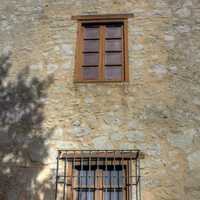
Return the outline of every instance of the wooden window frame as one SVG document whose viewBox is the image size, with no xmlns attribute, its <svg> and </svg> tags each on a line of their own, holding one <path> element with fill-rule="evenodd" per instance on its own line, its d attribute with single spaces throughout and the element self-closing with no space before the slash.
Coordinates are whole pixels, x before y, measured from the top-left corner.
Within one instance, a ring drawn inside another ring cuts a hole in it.
<svg viewBox="0 0 200 200">
<path fill-rule="evenodd" d="M 77 41 L 76 42 L 75 64 L 75 68 L 74 75 L 75 79 L 73 80 L 77 83 L 86 83 L 107 82 L 125 82 L 129 81 L 129 77 L 128 58 L 128 19 L 129 17 L 133 17 L 133 14 L 114 14 L 112 15 L 90 15 L 72 16 L 72 19 L 78 21 Z M 105 38 L 102 37 L 105 35 L 105 30 L 103 24 L 100 28 L 100 37 L 99 42 L 100 40 L 100 44 L 99 62 L 98 66 L 99 70 L 99 75 L 98 80 L 84 80 L 82 77 L 81 69 L 83 61 L 83 56 L 82 52 L 83 48 L 83 24 L 89 24 L 92 23 L 98 24 L 115 23 L 121 23 L 123 24 L 122 51 L 122 75 L 123 77 L 119 80 L 105 80 L 104 69 L 105 69 L 104 58 L 103 53 L 105 49 Z"/>
<path fill-rule="evenodd" d="M 130 200 L 132 193 L 131 195 L 130 183 L 131 185 L 130 175 L 132 168 L 131 164 L 129 161 L 125 160 L 123 161 L 121 161 L 122 168 L 124 169 L 124 175 L 123 175 L 125 179 L 124 181 L 125 185 L 124 186 L 123 185 L 121 190 L 123 197 L 124 200 Z M 103 170 L 101 169 L 97 169 L 94 176 L 95 180 L 94 190 L 95 200 L 105 200 L 104 195 L 104 190 L 108 191 L 105 186 L 103 180 Z M 75 188 L 76 188 L 80 187 L 78 185 L 77 179 L 73 179 L 75 180 L 69 180 L 70 184 L 68 184 L 68 189 L 67 187 L 68 193 L 67 200 L 76 200 L 78 195 L 78 193 Z M 78 177 L 77 174 L 75 174 L 73 173 L 72 164 L 71 162 L 68 162 L 68 166 L 67 173 L 74 177 Z M 107 163 L 99 161 L 99 165 L 100 165 L 106 166 L 111 165 L 114 163 L 111 161 L 107 161 Z M 109 188 L 112 189 L 115 191 L 114 187 Z M 112 186 L 112 183 L 110 183 L 110 186 Z M 81 163 L 77 164 L 80 165 L 81 165 Z M 85 188 L 84 186 L 83 189 Z"/>
</svg>

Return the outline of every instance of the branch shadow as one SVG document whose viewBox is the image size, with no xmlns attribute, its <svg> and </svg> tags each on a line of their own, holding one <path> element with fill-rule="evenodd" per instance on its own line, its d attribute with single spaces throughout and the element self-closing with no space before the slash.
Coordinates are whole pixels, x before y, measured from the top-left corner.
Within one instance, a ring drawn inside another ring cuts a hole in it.
<svg viewBox="0 0 200 200">
<path fill-rule="evenodd" d="M 51 135 L 52 131 L 51 129 L 43 135 L 43 128 L 44 114 L 43 110 L 47 96 L 47 90 L 53 82 L 53 77 L 49 77 L 44 80 L 40 80 L 39 78 L 30 76 L 29 67 L 25 67 L 22 71 L 18 72 L 17 76 L 15 80 L 10 80 L 9 72 L 12 66 L 10 55 L 1 55 L 0 58 L 0 200 L 15 200 L 48 199 L 52 199 L 53 193 L 53 183 L 48 178 L 47 180 L 38 178 L 44 167 L 43 161 L 48 157 L 48 147 L 45 141 Z"/>
</svg>

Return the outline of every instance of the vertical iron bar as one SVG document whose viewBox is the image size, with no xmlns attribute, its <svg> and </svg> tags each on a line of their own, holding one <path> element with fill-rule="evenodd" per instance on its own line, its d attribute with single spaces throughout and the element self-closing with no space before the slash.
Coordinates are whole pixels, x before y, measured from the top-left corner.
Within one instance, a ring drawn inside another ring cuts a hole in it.
<svg viewBox="0 0 200 200">
<path fill-rule="evenodd" d="M 130 199 L 132 200 L 133 186 L 133 182 L 132 178 L 133 180 L 132 173 L 132 160 L 133 162 L 132 158 L 132 156 L 129 161 L 130 163 L 130 167 L 129 178 L 128 178 L 130 182 L 130 193 L 129 191 Z"/>
<path fill-rule="evenodd" d="M 100 188 L 99 187 L 99 160 L 97 156 L 97 168 L 96 173 L 97 171 L 96 178 L 97 181 L 95 182 L 97 182 L 96 185 L 98 193 Z"/>
<path fill-rule="evenodd" d="M 120 195 L 118 194 L 116 189 L 116 192 L 115 190 L 116 185 L 115 184 L 117 171 L 116 168 L 116 156 L 115 158 L 116 154 L 116 151 L 114 151 L 114 158 L 113 159 L 114 163 L 113 167 L 114 171 L 113 169 L 114 173 L 113 181 L 114 183 L 113 182 L 114 188 L 114 192 L 113 190 L 114 196 L 118 196 Z M 112 187 L 112 186 L 111 185 L 111 187 Z M 117 198 L 118 198 L 119 197 L 117 197 Z"/>
<path fill-rule="evenodd" d="M 93 192 L 92 184 L 91 184 L 93 181 L 93 179 L 91 167 L 91 152 L 90 150 L 89 157 L 89 161 L 88 159 L 89 165 L 89 198 L 90 200 L 90 196 L 91 192 Z M 93 200 L 94 200 L 94 194 L 93 196 Z"/>
<path fill-rule="evenodd" d="M 110 178 L 108 174 L 108 162 L 107 155 L 107 151 L 104 152 L 106 152 L 105 163 L 105 171 L 106 171 L 105 175 L 105 179 L 106 181 L 108 177 L 108 181 L 105 182 L 109 182 L 109 178 Z M 107 189 L 108 185 L 106 183 L 105 188 L 105 193 L 107 198 L 107 192 L 110 200 L 111 199 L 110 194 L 109 194 Z"/>
<path fill-rule="evenodd" d="M 110 182 L 110 186 L 108 191 L 110 192 L 110 200 L 112 199 L 112 174 L 113 176 L 112 171 L 111 169 L 107 171 L 110 172 L 108 174 Z M 110 165 L 111 162 L 110 160 L 110 162 L 108 161 Z M 109 159 L 108 158 L 108 160 L 109 160 Z M 110 167 L 111 167 L 112 166 L 110 166 Z"/>
<path fill-rule="evenodd" d="M 64 179 L 63 192 L 63 200 L 65 200 L 65 192 L 66 188 L 65 190 L 66 184 L 66 158 L 64 158 Z"/>
<path fill-rule="evenodd" d="M 83 189 L 83 181 L 84 183 L 83 179 L 84 181 L 83 176 L 83 158 L 81 155 L 80 165 L 81 163 L 81 170 L 80 183 L 81 184 L 80 187 L 81 187 L 80 190 L 80 197 L 82 197 L 83 193 L 82 187 Z"/>
<path fill-rule="evenodd" d="M 70 174 L 70 180 L 71 184 L 70 182 L 71 188 L 70 187 L 71 191 L 71 196 L 73 193 L 73 176 L 72 172 L 73 168 L 73 157 L 72 160 L 67 161 L 72 163 L 70 165 L 71 169 L 70 170 L 69 168 L 70 172 L 69 176 Z M 67 200 L 68 200 L 68 199 L 67 198 Z"/>
<path fill-rule="evenodd" d="M 72 198 L 73 200 L 74 192 L 75 192 L 73 187 L 74 183 L 74 172 L 73 174 L 74 167 L 75 155 L 75 151 L 73 151 L 74 156 L 73 156 L 72 160 L 72 164 L 71 175 L 71 189 L 72 193 L 71 191 Z M 78 198 L 79 198 L 79 197 L 78 196 Z"/>
<path fill-rule="evenodd" d="M 98 171 L 99 167 L 99 160 L 97 156 L 97 170 L 95 171 L 95 175 L 96 179 L 95 177 L 95 183 L 96 185 L 95 186 L 98 192 L 99 192 L 98 184 L 99 182 L 99 173 L 98 175 L 99 171 L 98 173 L 99 169 Z M 96 193 L 95 195 L 93 196 L 96 196 Z M 95 200 L 96 200 L 96 197 L 95 198 Z M 97 182 L 96 180 L 97 178 Z"/>
<path fill-rule="evenodd" d="M 125 167 L 125 171 L 126 185 L 126 199 L 128 200 L 129 198 L 129 168 L 127 158 L 124 158 Z M 124 156 L 126 152 L 124 152 L 124 155 L 122 156 Z"/>
<path fill-rule="evenodd" d="M 122 170 L 120 170 L 117 175 L 117 186 L 120 192 L 119 192 L 118 196 L 118 200 L 121 200 L 119 199 L 120 197 L 121 187 L 120 189 L 121 185 L 120 187 L 120 171 Z M 120 166 L 120 159 L 118 165 Z M 119 169 L 120 169 L 120 168 L 119 167 Z M 122 192 L 123 192 L 123 191 L 122 190 Z"/>
<path fill-rule="evenodd" d="M 56 182 L 55 195 L 55 200 L 57 200 L 58 184 L 58 180 L 59 176 L 58 178 L 59 165 L 59 161 L 60 151 L 58 151 L 57 160 L 56 174 Z"/>
<path fill-rule="evenodd" d="M 121 162 L 122 166 L 122 186 L 123 198 L 125 196 L 125 200 L 127 200 L 126 195 L 126 189 L 127 185 L 126 187 L 125 173 L 124 164 L 124 159 L 122 151 L 121 153 L 121 160 L 122 164 Z M 125 195 L 124 194 L 125 192 Z"/>
<path fill-rule="evenodd" d="M 88 172 L 87 167 L 84 171 L 86 172 L 83 173 L 84 177 L 84 182 L 86 182 L 86 186 L 85 189 L 87 189 L 83 192 L 86 192 L 86 199 L 88 199 L 88 179 L 87 181 L 88 177 Z M 87 159 L 89 158 L 85 158 L 85 162 L 87 163 Z M 84 162 L 84 158 L 83 161 Z M 83 164 L 84 164 L 85 163 L 83 163 Z"/>
<path fill-rule="evenodd" d="M 136 186 L 135 184 L 136 190 L 136 200 L 138 200 L 138 179 L 137 166 L 137 161 L 138 157 L 137 155 L 135 162 L 135 172 Z"/>
<path fill-rule="evenodd" d="M 138 163 L 139 177 L 139 200 L 141 200 L 141 180 L 140 167 L 140 159 L 139 157 Z"/>
<path fill-rule="evenodd" d="M 126 172 L 127 186 L 127 199 L 129 199 L 130 195 L 130 178 L 129 180 L 130 171 L 129 160 L 127 160 L 127 157 L 125 162 L 126 164 Z"/>
</svg>

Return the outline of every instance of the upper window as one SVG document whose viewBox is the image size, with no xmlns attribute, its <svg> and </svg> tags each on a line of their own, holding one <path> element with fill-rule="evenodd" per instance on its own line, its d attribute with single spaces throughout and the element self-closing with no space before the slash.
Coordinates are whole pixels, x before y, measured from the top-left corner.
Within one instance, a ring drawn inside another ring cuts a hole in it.
<svg viewBox="0 0 200 200">
<path fill-rule="evenodd" d="M 75 80 L 78 82 L 95 82 L 124 81 L 128 81 L 128 56 L 127 19 L 127 15 L 121 15 L 112 15 L 110 16 L 95 16 L 86 17 L 80 16 L 76 18 L 80 20 L 79 21 L 78 33 L 77 42 L 76 60 L 75 73 Z"/>
</svg>

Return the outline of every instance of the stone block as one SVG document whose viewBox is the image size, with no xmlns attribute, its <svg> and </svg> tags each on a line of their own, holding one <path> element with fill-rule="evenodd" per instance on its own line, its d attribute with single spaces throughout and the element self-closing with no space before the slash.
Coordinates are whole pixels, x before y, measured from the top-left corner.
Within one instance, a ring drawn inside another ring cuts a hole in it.
<svg viewBox="0 0 200 200">
<path fill-rule="evenodd" d="M 190 147 L 191 148 L 193 143 L 193 139 L 195 134 L 194 130 L 188 130 L 186 131 L 181 133 L 175 134 L 169 134 L 168 133 L 167 138 L 170 144 L 176 147 L 181 149 L 186 152 L 190 151 Z"/>
<path fill-rule="evenodd" d="M 127 132 L 127 138 L 129 142 L 140 142 L 144 141 L 144 133 L 141 131 L 131 131 Z"/>
<path fill-rule="evenodd" d="M 188 161 L 190 170 L 199 169 L 200 171 L 200 150 L 199 150 L 197 151 L 196 151 L 188 155 L 187 159 Z"/>
<path fill-rule="evenodd" d="M 97 137 L 92 140 L 93 146 L 94 144 L 95 149 L 105 150 L 108 149 L 112 149 L 113 147 L 113 145 L 107 136 L 101 136 Z"/>
</svg>

